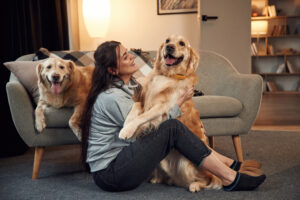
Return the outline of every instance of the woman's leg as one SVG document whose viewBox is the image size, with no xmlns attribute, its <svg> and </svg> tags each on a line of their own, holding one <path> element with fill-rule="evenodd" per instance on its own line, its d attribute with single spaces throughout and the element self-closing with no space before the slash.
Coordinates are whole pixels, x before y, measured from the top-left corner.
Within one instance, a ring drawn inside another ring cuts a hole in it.
<svg viewBox="0 0 300 200">
<path fill-rule="evenodd" d="M 221 154 L 217 152 L 213 149 L 209 147 L 210 148 L 213 153 L 214 151 L 215 156 L 217 156 L 219 160 L 225 164 L 225 165 L 229 167 L 233 164 L 234 160 Z"/>
<path fill-rule="evenodd" d="M 116 158 L 103 173 L 97 173 L 98 179 L 105 182 L 108 178 L 111 183 L 107 183 L 112 187 L 105 189 L 112 191 L 123 191 L 132 189 L 136 187 L 149 177 L 161 160 L 167 156 L 170 151 L 174 148 L 176 149 L 196 165 L 201 165 L 212 173 L 221 178 L 225 186 L 232 183 L 234 187 L 230 186 L 228 190 L 233 190 L 240 179 L 236 180 L 239 174 L 231 169 L 218 158 L 217 154 L 212 151 L 187 128 L 180 121 L 171 119 L 173 120 L 168 120 L 162 123 L 156 131 L 151 133 L 150 134 L 140 138 L 123 149 Z M 252 185 L 258 186 L 261 182 L 260 178 L 260 183 L 256 180 Z M 242 176 L 242 180 L 247 180 L 252 178 Z M 242 187 L 243 190 L 248 189 L 247 187 Z"/>
<path fill-rule="evenodd" d="M 220 154 L 218 154 L 214 151 L 212 151 L 212 153 L 208 156 L 206 157 L 201 166 L 208 170 L 221 179 L 224 186 L 229 185 L 233 182 L 237 174 L 238 173 L 227 166 L 224 162 L 219 159 L 220 155 L 219 157 Z"/>
<path fill-rule="evenodd" d="M 201 163 L 206 156 L 210 154 L 210 149 L 180 122 L 177 120 L 172 119 L 164 122 L 158 127 L 158 129 L 138 139 L 120 152 L 115 160 L 104 170 L 94 173 L 93 174 L 95 181 L 102 189 L 112 191 L 121 191 L 133 189 L 150 177 L 155 168 L 163 158 L 165 158 L 171 150 L 175 148 L 180 151 L 184 151 L 187 156 L 185 156 L 197 165 Z"/>
</svg>

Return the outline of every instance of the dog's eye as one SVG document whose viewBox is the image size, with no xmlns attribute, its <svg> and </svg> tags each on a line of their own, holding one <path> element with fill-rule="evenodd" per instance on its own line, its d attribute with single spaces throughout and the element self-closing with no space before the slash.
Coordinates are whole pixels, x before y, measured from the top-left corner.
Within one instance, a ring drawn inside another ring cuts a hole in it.
<svg viewBox="0 0 300 200">
<path fill-rule="evenodd" d="M 51 69 L 51 65 L 49 65 L 48 64 L 47 69 Z"/>
<path fill-rule="evenodd" d="M 182 41 L 181 41 L 178 43 L 182 46 L 185 46 L 185 43 Z"/>
<path fill-rule="evenodd" d="M 168 39 L 167 38 L 166 43 L 169 43 L 170 40 Z"/>
<path fill-rule="evenodd" d="M 60 66 L 59 65 L 60 69 L 64 69 L 64 66 Z"/>
</svg>

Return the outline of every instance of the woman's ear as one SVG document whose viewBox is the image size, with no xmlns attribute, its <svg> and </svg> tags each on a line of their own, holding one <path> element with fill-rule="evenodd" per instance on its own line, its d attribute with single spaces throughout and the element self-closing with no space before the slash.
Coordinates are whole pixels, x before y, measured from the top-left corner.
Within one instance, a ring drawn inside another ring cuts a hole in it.
<svg viewBox="0 0 300 200">
<path fill-rule="evenodd" d="M 110 74 L 114 75 L 118 75 L 118 70 L 117 69 L 112 67 L 108 67 L 107 69 Z"/>
</svg>

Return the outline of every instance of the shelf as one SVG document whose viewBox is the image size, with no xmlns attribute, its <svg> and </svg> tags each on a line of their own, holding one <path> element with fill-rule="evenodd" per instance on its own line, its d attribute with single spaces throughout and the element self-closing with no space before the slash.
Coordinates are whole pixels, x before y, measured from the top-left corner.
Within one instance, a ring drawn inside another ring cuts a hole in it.
<svg viewBox="0 0 300 200">
<path fill-rule="evenodd" d="M 300 73 L 258 73 L 259 75 L 264 76 L 299 76 L 300 74 Z"/>
<path fill-rule="evenodd" d="M 300 15 L 295 15 L 293 16 L 283 16 L 269 17 L 263 16 L 255 17 L 251 17 L 252 22 L 253 21 L 268 20 L 284 19 L 287 19 L 300 18 Z"/>
<path fill-rule="evenodd" d="M 300 56 L 300 52 L 292 54 L 279 54 L 269 55 L 271 54 L 263 55 L 254 55 L 252 56 L 253 58 L 258 57 L 278 57 L 293 56 Z"/>
<path fill-rule="evenodd" d="M 287 34 L 285 35 L 280 35 L 276 36 L 268 35 L 264 35 L 254 36 L 256 35 L 251 36 L 252 39 L 256 39 L 267 38 L 295 38 L 299 37 L 300 39 L 300 34 Z"/>
<path fill-rule="evenodd" d="M 282 95 L 280 94 L 289 95 L 300 95 L 300 91 L 276 91 L 272 92 L 268 91 L 264 91 L 263 94 L 266 95 Z"/>
</svg>

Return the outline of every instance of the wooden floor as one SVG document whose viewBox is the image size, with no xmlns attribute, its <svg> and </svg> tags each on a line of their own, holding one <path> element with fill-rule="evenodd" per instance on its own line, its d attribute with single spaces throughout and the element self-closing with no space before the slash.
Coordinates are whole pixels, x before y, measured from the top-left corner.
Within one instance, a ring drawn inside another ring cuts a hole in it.
<svg viewBox="0 0 300 200">
<path fill-rule="evenodd" d="M 273 125 L 254 125 L 251 130 L 263 130 L 280 131 L 295 131 L 300 132 L 300 125 L 288 125 L 290 126 L 280 125 L 277 126 Z"/>
<path fill-rule="evenodd" d="M 255 124 L 261 126 L 261 125 L 266 126 L 265 128 L 269 128 L 268 126 L 273 126 L 281 128 L 287 127 L 289 129 L 298 129 L 300 126 L 300 92 L 298 93 L 289 93 L 285 94 L 277 93 L 263 93 L 261 105 Z"/>
</svg>

